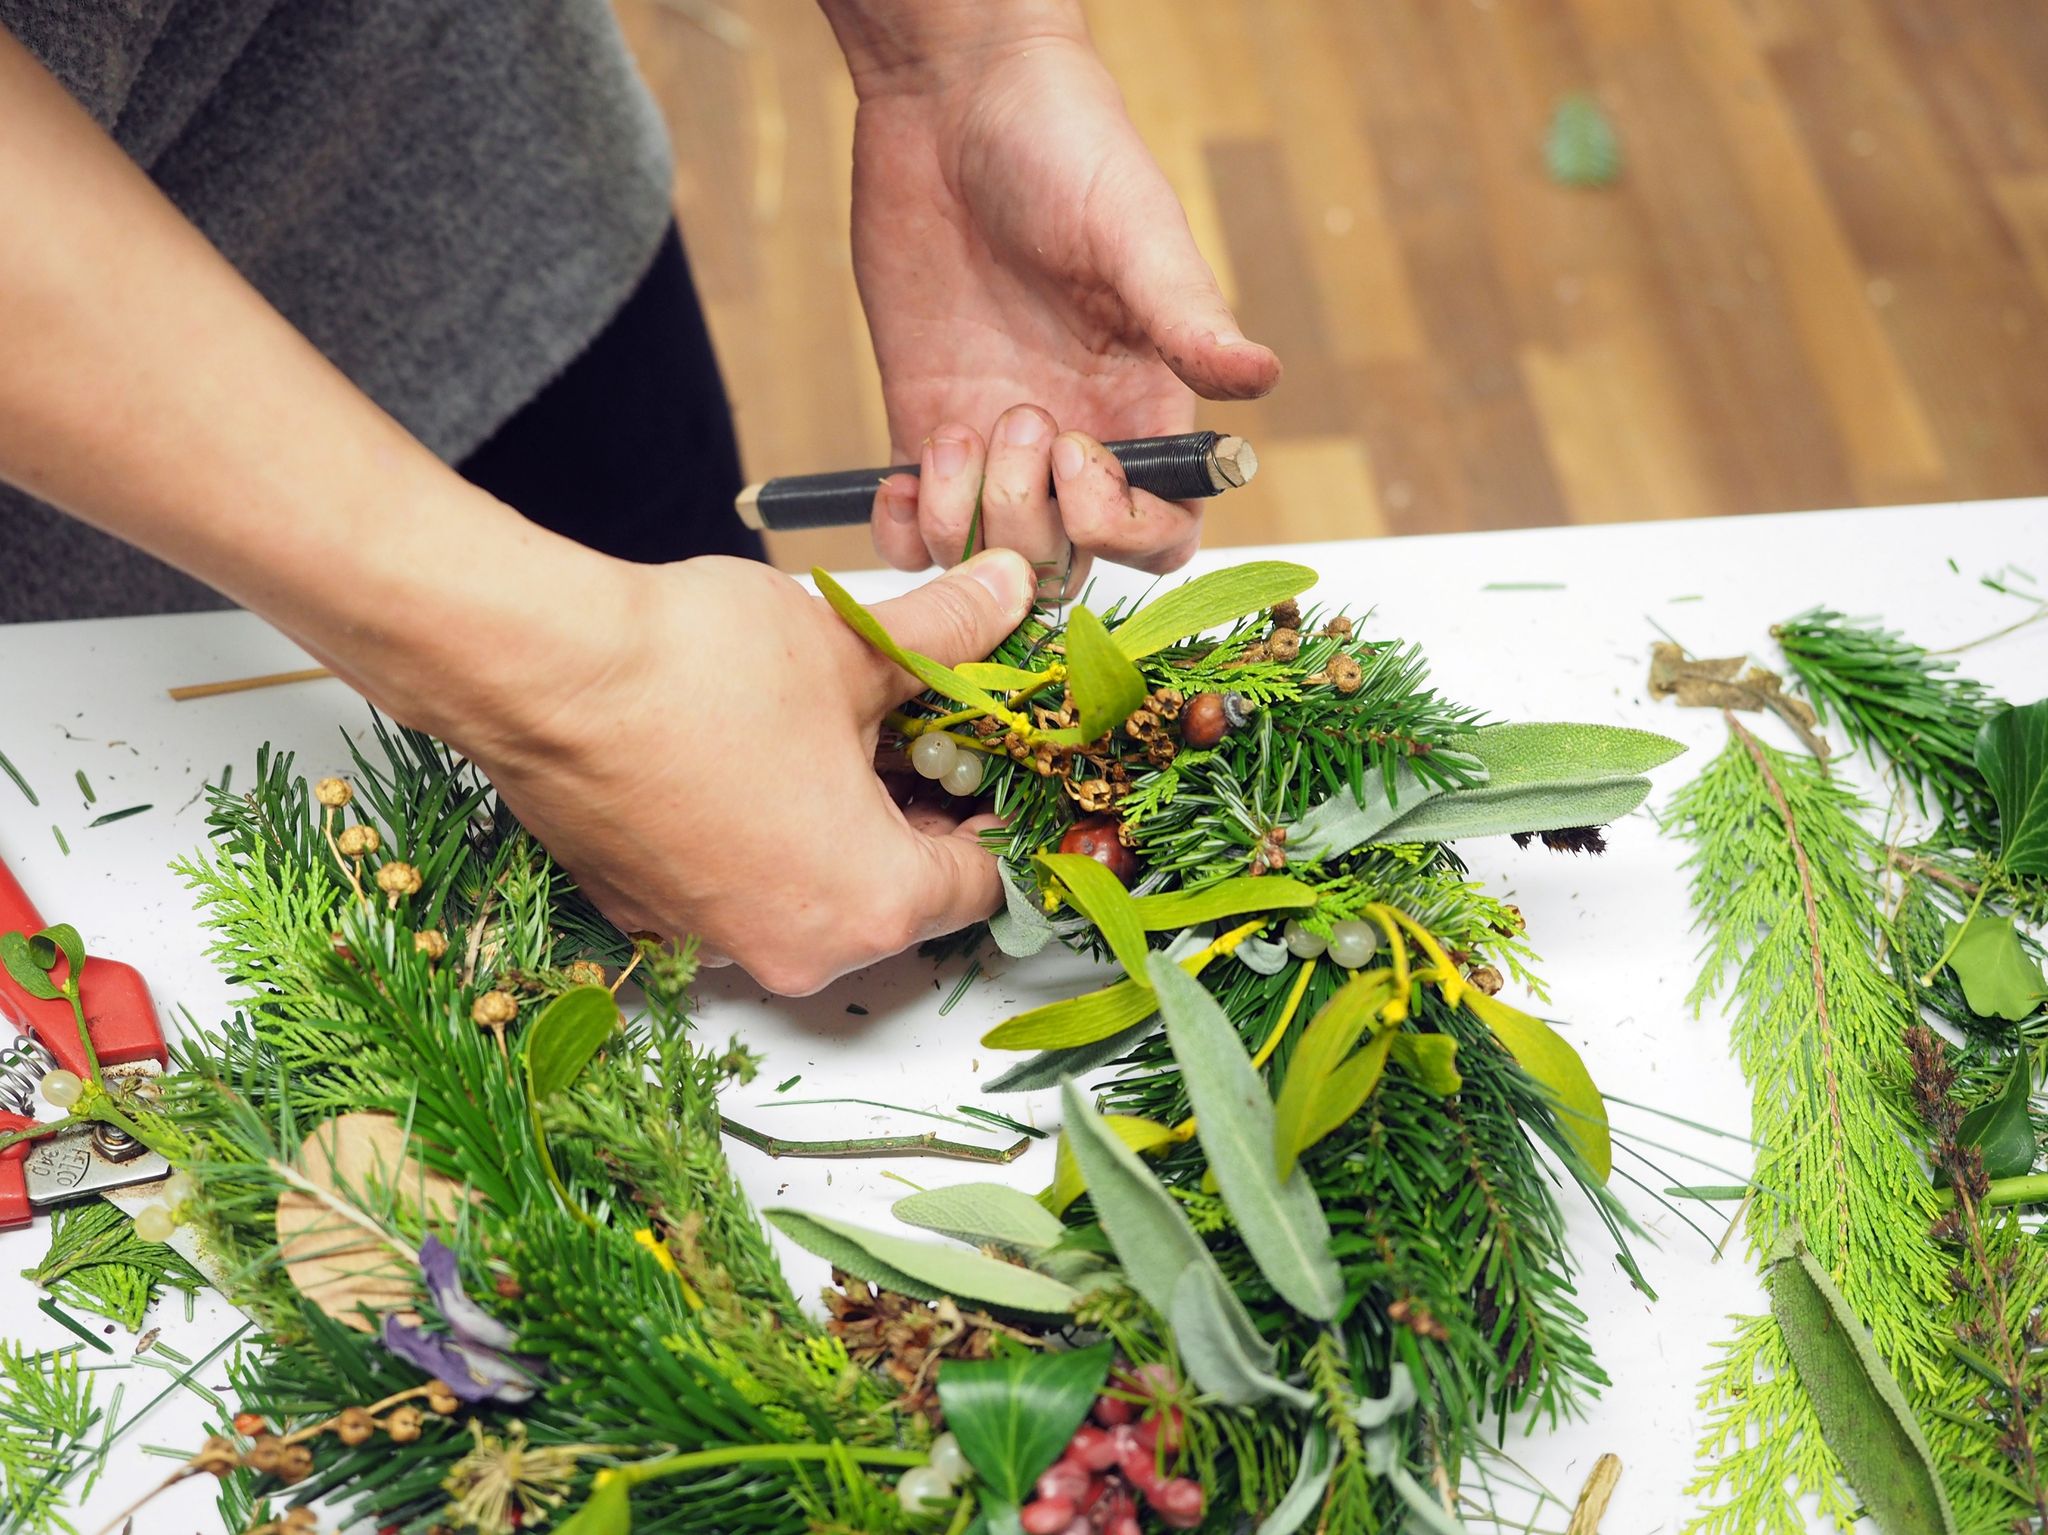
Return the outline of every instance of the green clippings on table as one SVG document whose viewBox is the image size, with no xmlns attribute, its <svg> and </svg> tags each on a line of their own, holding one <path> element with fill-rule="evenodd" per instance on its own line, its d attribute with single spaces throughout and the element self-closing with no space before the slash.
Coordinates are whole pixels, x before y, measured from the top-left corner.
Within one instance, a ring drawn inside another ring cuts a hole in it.
<svg viewBox="0 0 2048 1535">
<path fill-rule="evenodd" d="M 975 982 L 981 975 L 980 961 L 976 960 L 971 962 L 942 1003 L 939 1012 L 939 1017 L 947 1016 L 967 994 Z"/>
<path fill-rule="evenodd" d="M 38 1308 L 87 1344 L 102 1353 L 111 1353 L 112 1349 L 100 1336 L 73 1318 L 51 1299 L 46 1298 L 38 1304 Z"/>
<path fill-rule="evenodd" d="M 0 767 L 15 784 L 31 805 L 39 807 L 40 801 L 36 793 L 13 763 L 8 759 L 4 753 L 0 753 Z"/>
<path fill-rule="evenodd" d="M 152 803 L 143 803 L 103 814 L 87 824 L 87 829 L 92 829 L 115 823 L 147 811 L 153 808 Z"/>
<path fill-rule="evenodd" d="M 1666 1196 L 1674 1198 L 1687 1198 L 1705 1202 L 1723 1202 L 1738 1201 L 1747 1197 L 1750 1191 L 1747 1184 L 1670 1186 L 1663 1191 Z"/>
<path fill-rule="evenodd" d="M 89 806 L 96 803 L 96 794 L 84 769 L 78 769 L 75 774 L 75 779 L 86 804 Z"/>
<path fill-rule="evenodd" d="M 1672 604 L 1697 602 L 1704 600 L 1703 594 L 1686 594 L 1670 597 L 1667 601 Z"/>
<path fill-rule="evenodd" d="M 1555 109 L 1544 144 L 1544 162 L 1551 179 L 1562 186 L 1596 188 L 1612 184 L 1621 175 L 1622 155 L 1617 133 L 1595 97 L 1582 91 L 1562 98 Z"/>
<path fill-rule="evenodd" d="M 64 1494 L 94 1451 L 85 1439 L 97 1425 L 112 1419 L 93 1403 L 94 1374 L 79 1367 L 76 1348 L 33 1352 L 16 1343 L 0 1339 L 0 1526 L 14 1535 L 76 1535 L 64 1518 Z"/>
<path fill-rule="evenodd" d="M 1047 1138 L 1047 1131 L 993 1111 L 969 1105 L 956 1105 L 957 1112 L 999 1128 L 1034 1139 Z"/>
<path fill-rule="evenodd" d="M 797 1073 L 785 1078 L 775 1086 L 774 1091 L 779 1094 L 786 1091 L 802 1080 L 802 1073 Z"/>
<path fill-rule="evenodd" d="M 52 1296 L 114 1320 L 132 1332 L 140 1329 L 149 1306 L 164 1285 L 192 1294 L 205 1281 L 181 1255 L 164 1243 L 144 1241 L 135 1235 L 133 1218 L 103 1199 L 59 1207 L 50 1219 L 50 1245 L 42 1260 L 22 1275 L 50 1292 Z"/>
<path fill-rule="evenodd" d="M 70 850 L 67 841 L 60 827 L 53 822 L 50 829 L 61 853 L 68 857 Z"/>
</svg>

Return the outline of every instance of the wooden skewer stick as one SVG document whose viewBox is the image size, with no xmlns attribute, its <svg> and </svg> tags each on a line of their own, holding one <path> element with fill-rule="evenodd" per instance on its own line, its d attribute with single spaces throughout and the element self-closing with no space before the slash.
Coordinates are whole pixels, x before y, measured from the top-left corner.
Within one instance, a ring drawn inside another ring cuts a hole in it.
<svg viewBox="0 0 2048 1535">
<path fill-rule="evenodd" d="M 180 702 L 327 678 L 333 675 L 327 668 L 316 667 L 307 669 L 226 680 L 203 684 L 174 687 L 167 690 L 171 700 Z"/>
</svg>

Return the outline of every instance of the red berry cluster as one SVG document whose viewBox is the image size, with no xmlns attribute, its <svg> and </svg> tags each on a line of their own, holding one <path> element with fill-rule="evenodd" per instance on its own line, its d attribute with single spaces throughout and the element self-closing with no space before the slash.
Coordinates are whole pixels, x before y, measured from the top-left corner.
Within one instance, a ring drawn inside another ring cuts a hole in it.
<svg viewBox="0 0 2048 1535">
<path fill-rule="evenodd" d="M 1091 1411 L 1092 1422 L 1078 1428 L 1060 1459 L 1037 1480 L 1036 1497 L 1018 1512 L 1024 1535 L 1141 1535 L 1140 1508 L 1146 1506 L 1166 1529 L 1195 1529 L 1205 1513 L 1205 1494 L 1198 1479 L 1162 1475 L 1160 1462 L 1171 1463 L 1181 1451 L 1182 1421 L 1179 1409 L 1170 1404 L 1178 1385 L 1167 1366 L 1156 1364 L 1112 1376 L 1112 1386 L 1121 1393 L 1099 1396 Z M 1150 1405 L 1128 1399 L 1130 1395 L 1150 1399 Z"/>
</svg>

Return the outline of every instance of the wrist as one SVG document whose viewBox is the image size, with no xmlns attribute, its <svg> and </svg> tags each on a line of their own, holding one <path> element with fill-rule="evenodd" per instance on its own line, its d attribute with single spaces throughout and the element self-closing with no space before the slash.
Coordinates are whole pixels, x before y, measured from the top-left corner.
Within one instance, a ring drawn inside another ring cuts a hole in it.
<svg viewBox="0 0 2048 1535">
<path fill-rule="evenodd" d="M 1079 0 L 819 0 L 845 55 L 857 94 L 863 101 L 886 95 L 941 93 L 966 83 L 1026 46 L 1047 42 L 1088 44 L 1088 33 Z"/>
</svg>

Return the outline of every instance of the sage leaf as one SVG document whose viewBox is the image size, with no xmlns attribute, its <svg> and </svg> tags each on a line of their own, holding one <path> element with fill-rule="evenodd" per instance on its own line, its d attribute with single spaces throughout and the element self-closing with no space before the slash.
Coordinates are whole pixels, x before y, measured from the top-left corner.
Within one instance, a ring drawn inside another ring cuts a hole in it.
<svg viewBox="0 0 2048 1535">
<path fill-rule="evenodd" d="M 1028 1257 L 1058 1244 L 1065 1234 L 1065 1226 L 1038 1201 L 1012 1186 L 990 1182 L 974 1182 L 921 1191 L 898 1200 L 891 1208 L 896 1219 L 977 1246 L 997 1246 Z"/>
<path fill-rule="evenodd" d="M 1039 855 L 1039 862 L 1058 880 L 1071 904 L 1095 926 L 1129 977 L 1150 990 L 1149 982 L 1145 981 L 1148 946 L 1134 900 L 1121 880 L 1097 859 L 1079 853 L 1048 853 Z"/>
<path fill-rule="evenodd" d="M 1380 1430 L 1414 1410 L 1419 1400 L 1412 1376 L 1404 1363 L 1396 1362 L 1390 1368 L 1387 1391 L 1380 1397 L 1364 1397 L 1354 1404 L 1351 1415 L 1354 1423 L 1368 1431 Z"/>
<path fill-rule="evenodd" d="M 1008 712 L 1005 705 L 950 667 L 902 647 L 873 616 L 823 570 L 815 567 L 810 573 L 822 596 L 843 621 L 880 653 L 915 678 L 922 686 L 957 702 L 998 716 Z"/>
<path fill-rule="evenodd" d="M 1955 1522 L 1925 1438 L 1902 1391 L 1834 1282 L 1804 1245 L 1784 1243 L 1765 1273 L 1771 1305 L 1801 1386 L 1811 1402 L 1824 1439 L 1877 1527 L 1890 1535 L 1954 1535 Z"/>
<path fill-rule="evenodd" d="M 1239 963 L 1255 974 L 1266 976 L 1276 975 L 1295 958 L 1285 944 L 1256 937 L 1247 937 L 1239 942 L 1233 952 Z"/>
<path fill-rule="evenodd" d="M 993 1094 L 1035 1091 L 1056 1088 L 1063 1077 L 1083 1077 L 1129 1053 L 1156 1028 L 1154 1017 L 1149 1012 L 1135 1024 L 1089 1043 L 1046 1050 L 1010 1068 L 984 1084 L 980 1091 Z"/>
<path fill-rule="evenodd" d="M 1006 905 L 989 919 L 990 934 L 1004 953 L 1014 958 L 1030 958 L 1042 951 L 1056 936 L 1054 926 L 1042 908 L 1019 884 L 1006 861 L 998 859 L 998 871 Z"/>
<path fill-rule="evenodd" d="M 1559 1128 L 1602 1182 L 1609 1177 L 1612 1167 L 1611 1141 L 1604 1101 L 1576 1050 L 1547 1024 L 1469 987 L 1463 997 L 1465 1005 L 1484 1023 L 1530 1077 L 1547 1090 L 1555 1102 Z"/>
<path fill-rule="evenodd" d="M 553 999 L 528 1028 L 523 1053 L 529 1101 L 538 1103 L 568 1087 L 613 1034 L 621 1017 L 613 994 L 604 985 L 590 984 L 572 987 Z"/>
<path fill-rule="evenodd" d="M 1287 1492 L 1255 1529 L 1254 1535 L 1293 1535 L 1317 1512 L 1334 1467 L 1334 1457 L 1328 1433 L 1320 1423 L 1312 1423 L 1304 1440 L 1298 1459 L 1296 1475 Z"/>
<path fill-rule="evenodd" d="M 1205 1391 L 1227 1405 L 1247 1406 L 1273 1397 L 1305 1411 L 1317 1405 L 1315 1396 L 1272 1375 L 1272 1350 L 1259 1335 L 1214 1265 L 1192 1265 L 1183 1272 L 1175 1286 L 1173 1301 L 1167 1313 L 1178 1350 L 1191 1378 Z"/>
<path fill-rule="evenodd" d="M 1974 760 L 1998 807 L 2001 844 L 2000 862 L 2007 871 L 2020 874 L 2048 874 L 2048 698 L 1996 714 L 1981 727 L 1974 747 Z"/>
<path fill-rule="evenodd" d="M 1179 930 L 1253 912 L 1310 909 L 1317 903 L 1316 888 L 1286 875 L 1251 876 L 1243 875 L 1214 881 L 1191 889 L 1133 897 L 1133 904 L 1141 927 L 1147 932 Z"/>
<path fill-rule="evenodd" d="M 865 1228 L 822 1215 L 785 1207 L 763 1210 L 764 1217 L 798 1245 L 854 1275 L 920 1299 L 978 1302 L 993 1309 L 1050 1316 L 1066 1313 L 1080 1297 L 1079 1292 L 1050 1276 L 955 1246 L 934 1244 Z"/>
<path fill-rule="evenodd" d="M 1947 964 L 1960 981 L 1969 1008 L 1980 1017 L 2019 1021 L 2031 1015 L 2048 994 L 2041 967 L 2027 957 L 2012 918 L 1979 912 L 1963 925 L 1958 938 L 1955 924 L 1948 924 L 1945 935 L 1953 941 Z"/>
<path fill-rule="evenodd" d="M 30 995 L 43 1000 L 58 1000 L 63 994 L 50 979 L 46 968 L 36 963 L 31 951 L 27 935 L 17 930 L 0 934 L 0 963 L 15 982 Z"/>
<path fill-rule="evenodd" d="M 1587 782 L 1536 784 L 1499 788 L 1490 784 L 1441 793 L 1394 820 L 1369 839 L 1376 844 L 1452 841 L 1459 838 L 1557 830 L 1570 827 L 1604 825 L 1630 813 L 1647 797 L 1650 787 L 1648 778 L 1624 777 Z"/>
<path fill-rule="evenodd" d="M 936 1384 L 945 1422 L 985 1487 L 1006 1504 L 1017 1505 L 1031 1496 L 1037 1479 L 1062 1453 L 1103 1388 L 1111 1364 L 1112 1346 L 1106 1343 L 1066 1352 L 1016 1353 L 985 1361 L 945 1360 L 939 1364 Z"/>
<path fill-rule="evenodd" d="M 1395 767 L 1391 794 L 1384 775 L 1375 774 L 1365 781 L 1358 796 L 1345 789 L 1319 802 L 1289 828 L 1287 847 L 1291 859 L 1312 863 L 1335 858 L 1375 841 L 1386 827 L 1444 790 L 1444 785 L 1419 779 L 1404 763 Z M 1484 777 L 1476 758 L 1460 754 L 1472 771 Z"/>
<path fill-rule="evenodd" d="M 1041 1198 L 1047 1209 L 1058 1217 L 1086 1190 L 1086 1181 L 1074 1156 L 1067 1134 L 1063 1130 L 1056 1144 L 1054 1182 Z M 1102 1123 L 1125 1145 L 1139 1154 L 1172 1141 L 1174 1133 L 1170 1126 L 1146 1117 L 1109 1114 L 1099 1116 Z"/>
<path fill-rule="evenodd" d="M 1633 728 L 1575 723 L 1512 722 L 1486 726 L 1453 739 L 1452 745 L 1475 756 L 1486 770 L 1486 785 L 1498 788 L 1544 784 L 1589 783 L 1614 778 L 1640 776 L 1682 754 L 1683 744 L 1661 735 Z"/>
<path fill-rule="evenodd" d="M 1446 1097 L 1459 1091 L 1462 1086 L 1462 1075 L 1456 1064 L 1457 1041 L 1450 1036 L 1438 1034 L 1421 1034 L 1403 1031 L 1393 1034 L 1392 1057 L 1427 1092 L 1437 1097 Z"/>
<path fill-rule="evenodd" d="M 1064 635 L 1070 688 L 1083 742 L 1093 742 L 1122 724 L 1144 701 L 1147 691 L 1145 681 L 1135 664 L 1114 643 L 1098 617 L 1083 605 L 1071 608 Z"/>
<path fill-rule="evenodd" d="M 1377 970 L 1354 976 L 1322 1006 L 1296 1043 L 1274 1107 L 1273 1158 L 1279 1177 L 1293 1174 L 1300 1154 L 1313 1140 L 1310 1130 L 1318 1095 L 1369 1025 L 1394 994 L 1391 971 Z"/>
<path fill-rule="evenodd" d="M 1306 566 L 1284 561 L 1253 561 L 1207 573 L 1166 592 L 1140 608 L 1112 632 L 1116 645 L 1126 658 L 1135 661 L 1168 646 L 1300 594 L 1314 584 L 1317 572 Z"/>
<path fill-rule="evenodd" d="M 1275 1291 L 1301 1314 L 1324 1322 L 1335 1316 L 1344 1294 L 1325 1216 L 1311 1181 L 1298 1166 L 1283 1177 L 1276 1171 L 1274 1105 L 1234 1026 L 1207 989 L 1162 955 L 1150 960 L 1151 976 L 1170 1045 L 1194 1109 L 1198 1135 L 1226 1205 L 1255 1262 Z"/>
<path fill-rule="evenodd" d="M 2031 1171 L 2036 1156 L 2037 1146 L 2030 1114 L 2032 1082 L 2030 1050 L 2016 1050 L 2006 1085 L 1999 1094 L 1966 1114 L 1958 1128 L 1958 1144 L 1977 1147 L 1982 1156 L 1985 1173 L 1992 1179 L 2015 1177 Z"/>
</svg>

